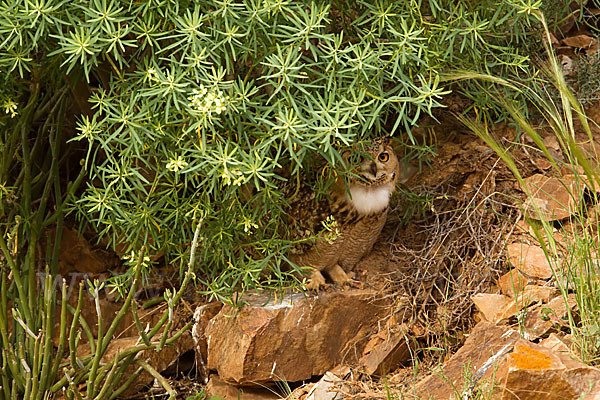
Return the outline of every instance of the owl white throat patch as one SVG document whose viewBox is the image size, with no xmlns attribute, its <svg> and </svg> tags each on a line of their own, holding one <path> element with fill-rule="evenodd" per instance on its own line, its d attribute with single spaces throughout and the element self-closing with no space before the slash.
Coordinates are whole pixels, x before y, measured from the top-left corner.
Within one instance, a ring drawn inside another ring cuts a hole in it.
<svg viewBox="0 0 600 400">
<path fill-rule="evenodd" d="M 378 213 L 382 211 L 388 206 L 391 195 L 394 189 L 394 185 L 390 183 L 382 185 L 372 186 L 353 185 L 349 189 L 350 194 L 346 194 L 347 198 L 353 205 L 359 214 L 368 215 Z"/>
</svg>

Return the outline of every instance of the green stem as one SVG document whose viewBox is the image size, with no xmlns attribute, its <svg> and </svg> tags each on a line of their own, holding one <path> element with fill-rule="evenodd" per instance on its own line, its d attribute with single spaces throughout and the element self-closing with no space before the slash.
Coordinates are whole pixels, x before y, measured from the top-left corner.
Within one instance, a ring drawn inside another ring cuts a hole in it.
<svg viewBox="0 0 600 400">
<path fill-rule="evenodd" d="M 110 400 L 117 398 L 140 376 L 143 369 L 144 368 L 140 367 L 126 380 L 127 381 L 116 390 L 113 393 L 110 397 Z"/>
<path fill-rule="evenodd" d="M 200 219 L 196 228 L 190 252 L 190 259 L 188 263 L 188 267 L 183 281 L 179 289 L 173 298 L 173 304 L 177 304 L 184 292 L 189 282 L 194 274 L 193 272 L 193 268 L 195 260 L 195 254 L 198 243 L 199 235 L 203 220 L 204 219 Z M 168 309 L 150 332 L 149 332 L 148 336 L 150 339 L 155 336 L 158 331 L 162 328 L 164 324 L 168 318 L 169 312 Z"/>
<path fill-rule="evenodd" d="M 12 255 L 9 250 L 5 241 L 3 235 L 0 235 L 0 248 L 3 254 L 11 269 L 12 276 L 18 292 L 20 304 L 27 304 L 27 294 L 21 280 L 20 270 L 17 267 L 14 260 Z M 24 306 L 23 312 L 25 315 L 26 320 L 31 320 L 31 315 L 28 308 Z"/>
<path fill-rule="evenodd" d="M 99 283 L 96 283 L 96 285 L 92 290 L 95 303 L 96 307 L 97 319 L 97 341 L 96 352 L 92 362 L 90 373 L 87 382 L 87 397 L 92 399 L 95 395 L 95 380 L 97 372 L 101 359 L 104 354 L 103 345 L 103 326 L 102 322 L 103 322 L 100 304 L 99 303 Z"/>
<path fill-rule="evenodd" d="M 114 363 L 113 367 L 110 370 L 107 376 L 106 375 L 105 383 L 98 394 L 95 399 L 100 400 L 104 399 L 106 398 L 106 394 L 108 391 L 112 386 L 112 382 L 114 378 L 114 376 L 118 368 L 118 364 Z"/>
<path fill-rule="evenodd" d="M 51 370 L 50 377 L 50 382 L 54 382 L 58 373 L 59 367 L 62 360 L 66 341 L 67 319 L 67 287 L 66 282 L 63 278 L 62 284 L 61 301 L 60 328 L 58 348 L 55 355 L 55 359 Z"/>
<path fill-rule="evenodd" d="M 142 325 L 137 312 L 137 308 L 136 301 L 133 301 L 131 305 L 131 309 L 135 324 L 139 334 L 143 341 L 145 345 L 150 345 L 150 341 Z"/>
<path fill-rule="evenodd" d="M 143 368 L 156 379 L 167 392 L 170 400 L 175 400 L 177 395 L 176 391 L 172 389 L 172 388 L 163 376 L 157 371 L 153 368 L 144 360 L 138 359 L 135 363 Z"/>
<path fill-rule="evenodd" d="M 38 393 L 36 398 L 40 400 L 47 390 L 46 385 L 48 381 L 50 369 L 53 362 L 52 356 L 53 350 L 52 336 L 54 328 L 54 312 L 56 296 L 53 285 L 56 280 L 47 272 L 45 282 L 44 305 L 45 306 L 44 321 L 45 319 L 43 338 L 44 340 L 42 348 L 42 363 L 41 374 L 39 378 L 40 383 Z"/>
<path fill-rule="evenodd" d="M 70 360 L 71 366 L 75 372 L 79 369 L 79 365 L 77 364 L 76 349 L 77 344 L 76 341 L 76 335 L 75 333 L 77 325 L 79 321 L 82 305 L 84 282 L 80 281 L 77 307 L 73 314 L 73 318 L 69 332 L 69 344 Z M 66 297 L 61 298 L 62 304 L 66 309 L 67 302 Z"/>
</svg>

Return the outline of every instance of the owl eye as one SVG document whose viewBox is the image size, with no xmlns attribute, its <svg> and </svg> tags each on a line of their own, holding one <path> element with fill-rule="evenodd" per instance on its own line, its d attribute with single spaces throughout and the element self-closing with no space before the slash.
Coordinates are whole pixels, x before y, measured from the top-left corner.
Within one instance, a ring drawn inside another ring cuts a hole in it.
<svg viewBox="0 0 600 400">
<path fill-rule="evenodd" d="M 384 163 L 388 161 L 389 159 L 389 154 L 386 152 L 384 152 L 379 154 L 378 159 L 379 161 Z"/>
</svg>

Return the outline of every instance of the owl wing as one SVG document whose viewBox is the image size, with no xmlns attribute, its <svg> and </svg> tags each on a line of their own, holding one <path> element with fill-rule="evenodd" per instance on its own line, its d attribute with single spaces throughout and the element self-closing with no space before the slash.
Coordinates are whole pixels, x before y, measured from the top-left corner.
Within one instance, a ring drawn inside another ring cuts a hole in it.
<svg viewBox="0 0 600 400">
<path fill-rule="evenodd" d="M 315 245 L 317 241 L 325 240 L 330 242 L 341 235 L 348 225 L 356 221 L 358 214 L 346 200 L 345 193 L 337 191 L 322 194 L 318 194 L 308 186 L 301 186 L 289 199 L 288 223 L 293 239 L 298 241 L 292 249 L 292 254 L 303 254 Z"/>
</svg>

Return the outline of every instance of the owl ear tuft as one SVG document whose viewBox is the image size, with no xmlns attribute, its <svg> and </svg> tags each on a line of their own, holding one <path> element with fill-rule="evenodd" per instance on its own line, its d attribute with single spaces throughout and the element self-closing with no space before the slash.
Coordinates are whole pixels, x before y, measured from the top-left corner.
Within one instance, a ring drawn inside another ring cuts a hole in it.
<svg viewBox="0 0 600 400">
<path fill-rule="evenodd" d="M 382 143 L 385 145 L 391 145 L 392 143 L 392 138 L 389 136 L 384 136 L 382 139 Z"/>
</svg>

